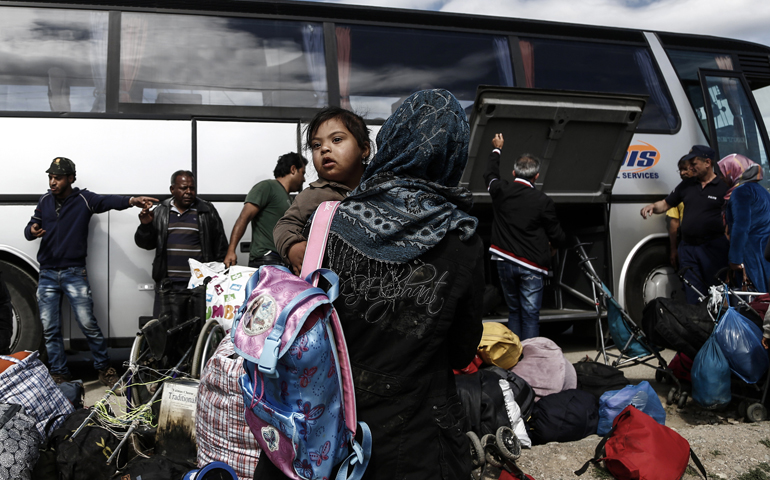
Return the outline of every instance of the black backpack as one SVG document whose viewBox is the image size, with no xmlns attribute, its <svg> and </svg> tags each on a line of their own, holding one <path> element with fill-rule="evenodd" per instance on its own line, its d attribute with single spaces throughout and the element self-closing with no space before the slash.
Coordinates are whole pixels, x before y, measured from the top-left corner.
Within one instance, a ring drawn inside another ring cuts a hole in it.
<svg viewBox="0 0 770 480">
<path fill-rule="evenodd" d="M 597 403 L 604 392 L 612 390 L 619 390 L 630 384 L 630 382 L 621 370 L 605 364 L 591 361 L 582 361 L 574 364 L 577 377 L 577 388 L 593 395 Z"/>
<path fill-rule="evenodd" d="M 469 422 L 465 430 L 474 432 L 480 437 L 486 434 L 494 434 L 500 426 L 507 426 L 512 429 L 505 405 L 504 398 L 499 382 L 501 378 L 507 380 L 524 420 L 530 415 L 534 404 L 535 393 L 531 386 L 523 379 L 514 373 L 492 365 L 472 374 L 454 376 L 458 392 Z"/>
<path fill-rule="evenodd" d="M 175 480 L 182 479 L 187 472 L 196 468 L 196 466 L 177 462 L 169 458 L 162 455 L 154 455 L 147 458 L 138 456 L 129 461 L 127 465 L 114 475 L 111 479 L 118 480 Z"/>
<path fill-rule="evenodd" d="M 543 397 L 536 403 L 532 414 L 527 423 L 530 438 L 534 445 L 543 444 L 555 441 L 560 442 L 576 441 L 596 433 L 599 419 L 598 406 L 596 400 L 592 394 L 576 389 L 570 389 Z"/>
<path fill-rule="evenodd" d="M 90 413 L 90 409 L 82 409 L 74 412 L 53 432 L 50 439 L 57 453 L 56 459 L 59 472 L 62 480 L 93 480 L 110 478 L 117 470 L 116 464 L 121 466 L 126 464 L 128 453 L 128 446 L 124 447 L 111 464 L 107 465 L 107 460 L 119 443 L 118 438 L 104 428 L 99 427 L 91 420 L 73 441 L 71 436 L 83 422 Z"/>
</svg>

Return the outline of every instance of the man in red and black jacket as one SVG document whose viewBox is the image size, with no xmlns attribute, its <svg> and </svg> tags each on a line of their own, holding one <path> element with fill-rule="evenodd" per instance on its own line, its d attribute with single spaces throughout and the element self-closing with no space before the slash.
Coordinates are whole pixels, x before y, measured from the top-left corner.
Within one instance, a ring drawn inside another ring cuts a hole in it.
<svg viewBox="0 0 770 480">
<path fill-rule="evenodd" d="M 564 245 L 566 238 L 557 218 L 554 203 L 549 197 L 533 186 L 539 175 L 540 161 L 531 154 L 523 154 L 514 162 L 513 181 L 509 182 L 501 178 L 499 170 L 501 151 L 504 141 L 502 134 L 497 133 L 492 141 L 494 149 L 490 156 L 484 178 L 493 202 L 494 218 L 490 250 L 492 260 L 497 262 L 498 273 L 509 312 L 508 328 L 518 335 L 521 340 L 539 336 L 539 314 L 542 302 L 544 278 L 549 273 L 552 247 Z"/>
</svg>

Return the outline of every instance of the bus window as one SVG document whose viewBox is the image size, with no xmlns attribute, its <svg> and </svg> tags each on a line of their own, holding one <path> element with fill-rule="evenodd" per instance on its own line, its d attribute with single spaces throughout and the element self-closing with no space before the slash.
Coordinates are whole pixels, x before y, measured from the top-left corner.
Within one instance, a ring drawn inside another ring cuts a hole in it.
<svg viewBox="0 0 770 480">
<path fill-rule="evenodd" d="M 770 124 L 770 86 L 766 86 L 753 91 L 752 94 L 753 94 L 759 110 L 759 112 L 763 119 L 763 121 L 766 127 Z"/>
<path fill-rule="evenodd" d="M 121 53 L 119 101 L 123 103 L 183 104 L 245 106 L 324 107 L 328 101 L 322 24 L 314 23 L 187 15 L 124 13 L 121 18 Z"/>
<path fill-rule="evenodd" d="M 108 13 L 53 9 L 2 7 L 0 11 L 0 111 L 69 112 L 105 112 L 105 87 L 107 56 Z"/>
<path fill-rule="evenodd" d="M 731 55 L 713 52 L 703 52 L 679 50 L 667 50 L 668 55 L 691 103 L 705 134 L 709 139 L 710 135 L 702 88 L 701 88 L 698 73 L 699 69 L 707 69 L 733 71 L 733 59 Z"/>
<path fill-rule="evenodd" d="M 702 72 L 702 78 L 703 88 L 706 93 L 710 110 L 710 118 L 716 138 L 717 153 L 722 157 L 734 153 L 743 155 L 768 168 L 767 153 L 764 146 L 758 122 L 740 77 Z"/>
<path fill-rule="evenodd" d="M 444 88 L 452 92 L 464 107 L 470 107 L 475 99 L 477 85 L 491 85 L 514 86 L 513 72 L 510 51 L 507 37 L 454 32 L 348 25 L 336 27 L 339 80 L 342 106 L 360 112 L 370 119 L 383 119 L 389 117 L 407 96 L 418 90 L 430 88 Z"/>
<path fill-rule="evenodd" d="M 647 48 L 624 45 L 532 38 L 521 38 L 519 42 L 524 66 L 527 87 L 533 88 L 563 90 L 577 90 L 598 92 L 640 94 L 649 96 L 646 106 L 637 127 L 637 130 L 670 132 L 678 127 L 678 118 L 668 92 Z"/>
</svg>

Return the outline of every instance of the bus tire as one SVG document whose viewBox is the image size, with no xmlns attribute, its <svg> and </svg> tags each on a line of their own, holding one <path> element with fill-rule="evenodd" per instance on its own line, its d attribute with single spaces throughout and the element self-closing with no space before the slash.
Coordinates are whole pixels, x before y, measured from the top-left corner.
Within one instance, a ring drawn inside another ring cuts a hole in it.
<svg viewBox="0 0 770 480">
<path fill-rule="evenodd" d="M 646 283 L 655 271 L 661 268 L 670 267 L 668 249 L 666 245 L 661 243 L 654 243 L 643 248 L 636 254 L 629 265 L 627 280 L 625 286 L 625 303 L 626 309 L 632 319 L 640 325 L 645 304 L 645 293 Z"/>
<path fill-rule="evenodd" d="M 10 294 L 13 309 L 12 322 L 12 334 L 10 346 L 10 352 L 17 352 L 23 350 L 40 350 L 43 345 L 43 328 L 39 317 L 36 297 L 37 281 L 33 276 L 14 264 L 4 260 L 0 260 L 0 271 Z"/>
</svg>

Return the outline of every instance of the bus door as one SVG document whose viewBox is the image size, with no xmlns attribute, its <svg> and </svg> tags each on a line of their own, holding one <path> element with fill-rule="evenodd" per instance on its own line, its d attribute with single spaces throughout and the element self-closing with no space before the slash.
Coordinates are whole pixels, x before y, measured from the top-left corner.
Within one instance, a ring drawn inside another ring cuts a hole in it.
<svg viewBox="0 0 770 480">
<path fill-rule="evenodd" d="M 611 285 L 609 234 L 609 197 L 646 102 L 642 96 L 500 87 L 479 87 L 470 122 L 471 132 L 468 163 L 460 183 L 474 194 L 474 213 L 480 220 L 479 232 L 488 246 L 490 241 L 492 218 L 491 200 L 483 176 L 492 147 L 491 140 L 496 133 L 502 133 L 505 141 L 500 166 L 500 177 L 511 182 L 514 160 L 525 151 L 541 159 L 540 175 L 535 185 L 554 200 L 561 225 L 568 235 L 575 235 L 583 242 L 590 242 L 586 249 L 595 269 L 606 284 Z M 545 321 L 584 319 L 593 319 L 596 315 L 591 285 L 581 270 L 574 252 L 564 248 L 552 261 L 553 275 L 544 295 L 541 319 Z M 491 272 L 488 283 L 496 284 L 496 265 L 488 265 L 487 271 Z"/>
<path fill-rule="evenodd" d="M 743 155 L 762 165 L 766 173 L 768 168 L 768 134 L 745 78 L 741 73 L 729 71 L 699 69 L 699 76 L 704 102 L 700 109 L 696 105 L 696 111 L 709 138 L 711 146 L 717 153 L 717 159 L 734 153 Z"/>
</svg>

